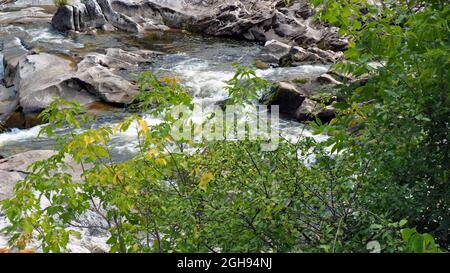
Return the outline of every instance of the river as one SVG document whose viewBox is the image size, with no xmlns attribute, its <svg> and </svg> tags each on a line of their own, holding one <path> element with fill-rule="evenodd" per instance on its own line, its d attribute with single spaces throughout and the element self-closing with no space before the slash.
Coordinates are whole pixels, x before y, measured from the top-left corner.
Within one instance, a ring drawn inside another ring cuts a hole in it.
<svg viewBox="0 0 450 273">
<path fill-rule="evenodd" d="M 166 73 L 180 78 L 182 83 L 190 87 L 191 93 L 196 103 L 212 105 L 225 99 L 228 95 L 224 89 L 226 85 L 225 81 L 233 77 L 234 71 L 232 64 L 237 62 L 246 65 L 250 65 L 263 46 L 260 44 L 223 38 L 213 38 L 182 32 L 158 32 L 135 34 L 119 32 L 110 33 L 100 32 L 96 34 L 74 34 L 66 35 L 53 30 L 49 23 L 42 22 L 38 23 L 0 25 L 0 41 L 14 37 L 20 38 L 25 47 L 43 52 L 69 54 L 81 54 L 89 52 L 100 52 L 112 47 L 128 50 L 137 49 L 146 49 L 163 52 L 163 56 L 150 65 L 141 66 L 138 70 L 123 76 L 133 78 L 141 71 L 149 69 L 155 72 Z M 7 156 L 35 149 L 52 149 L 55 140 L 44 137 L 37 137 L 41 126 L 27 129 L 20 129 L 12 128 L 7 132 L 0 134 L 0 155 Z M 258 75 L 270 80 L 279 80 L 305 77 L 323 74 L 328 70 L 328 66 L 318 65 L 306 65 L 297 67 L 257 70 Z M 82 240 L 71 241 L 68 251 L 85 252 L 90 252 L 96 249 L 105 250 L 106 246 L 104 234 L 92 231 L 84 231 Z M 113 138 L 114 156 L 119 160 L 125 160 L 133 151 L 135 137 L 134 133 L 119 134 Z M 114 125 L 127 115 L 126 111 L 118 109 L 110 112 L 103 112 L 96 117 L 92 126 L 98 126 L 104 124 Z M 16 11 L 28 6 L 38 6 L 43 7 L 45 12 L 52 13 L 56 10 L 49 1 L 39 1 L 21 0 L 15 4 L 3 7 L 3 11 Z M 289 136 L 298 136 L 303 129 L 298 122 L 282 118 L 280 125 L 283 133 Z M 6 238 L 0 236 L 0 246 L 6 244 Z M 0 217 L 0 227 L 6 224 L 4 217 Z M 0 67 L 0 75 L 4 69 Z M 311 134 L 307 130 L 304 134 Z"/>
</svg>

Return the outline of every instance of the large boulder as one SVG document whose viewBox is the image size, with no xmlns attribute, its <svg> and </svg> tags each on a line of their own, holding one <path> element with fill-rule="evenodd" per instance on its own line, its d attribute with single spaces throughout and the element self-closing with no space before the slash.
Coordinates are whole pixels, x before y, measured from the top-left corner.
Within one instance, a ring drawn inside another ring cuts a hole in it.
<svg viewBox="0 0 450 273">
<path fill-rule="evenodd" d="M 64 6 L 59 7 L 52 19 L 52 24 L 57 30 L 64 31 L 71 30 L 75 30 L 74 19 L 73 6 L 68 5 L 64 5 Z"/>
<path fill-rule="evenodd" d="M 25 113 L 29 113 L 38 112 L 50 105 L 56 96 L 63 99 L 77 101 L 84 105 L 99 100 L 96 96 L 88 92 L 84 87 L 84 83 L 74 76 L 77 70 L 77 66 L 74 61 L 60 56 L 43 53 L 29 55 L 20 59 L 15 78 L 15 87 L 18 91 L 19 99 L 19 103 Z"/>
<path fill-rule="evenodd" d="M 87 0 L 80 3 L 76 3 L 72 5 L 67 5 L 59 7 L 52 20 L 52 24 L 58 31 L 85 31 L 98 28 L 106 28 L 111 25 L 118 29 L 131 32 L 138 32 L 141 30 L 141 26 L 125 15 L 117 12 L 113 10 L 109 0 Z"/>
<path fill-rule="evenodd" d="M 269 105 L 278 105 L 280 108 L 280 112 L 284 114 L 291 115 L 295 115 L 297 109 L 301 106 L 303 102 L 309 95 L 307 91 L 299 88 L 295 84 L 288 82 L 281 81 L 277 85 L 265 99 L 264 97 L 264 102 Z"/>
<path fill-rule="evenodd" d="M 78 65 L 78 72 L 74 76 L 83 83 L 85 88 L 92 94 L 103 101 L 116 104 L 128 104 L 132 102 L 134 96 L 137 92 L 136 86 L 127 80 L 115 74 L 106 66 L 103 60 L 103 56 L 95 54 L 91 54 L 86 56 Z"/>
<path fill-rule="evenodd" d="M 333 105 L 338 99 L 335 93 L 335 87 L 341 83 L 328 74 L 324 74 L 316 77 L 301 79 L 297 79 L 289 81 L 281 81 L 269 92 L 263 95 L 261 102 L 267 105 L 278 105 L 281 113 L 289 117 L 300 121 L 313 120 L 317 117 L 324 122 L 328 122 L 335 117 L 336 111 Z"/>
<path fill-rule="evenodd" d="M 270 66 L 276 67 L 280 65 L 282 59 L 289 55 L 291 51 L 292 47 L 284 43 L 275 40 L 271 40 L 266 43 L 264 47 L 259 54 L 257 58 L 257 60 Z"/>
<path fill-rule="evenodd" d="M 14 90 L 16 90 L 19 104 L 24 114 L 37 113 L 49 106 L 56 96 L 71 101 L 77 101 L 83 105 L 87 105 L 97 102 L 103 102 L 115 105 L 123 105 L 131 103 L 137 91 L 135 84 L 124 78 L 118 71 L 123 70 L 137 71 L 139 64 L 150 63 L 161 53 L 145 50 L 138 50 L 130 52 L 114 48 L 106 49 L 105 54 L 95 53 L 89 53 L 81 57 L 81 61 L 77 64 L 74 58 L 64 55 L 56 55 L 45 53 L 29 54 L 19 58 L 14 73 L 13 89 L 1 93 L 0 115 L 11 107 L 8 102 L 13 101 Z"/>
</svg>

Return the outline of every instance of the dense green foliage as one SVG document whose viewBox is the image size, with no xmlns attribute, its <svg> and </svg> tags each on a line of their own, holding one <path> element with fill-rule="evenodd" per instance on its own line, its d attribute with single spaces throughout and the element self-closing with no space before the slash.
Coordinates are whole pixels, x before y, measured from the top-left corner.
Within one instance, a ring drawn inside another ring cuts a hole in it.
<svg viewBox="0 0 450 273">
<path fill-rule="evenodd" d="M 178 105 L 193 107 L 188 90 L 171 78 L 159 78 L 147 71 L 139 80 L 140 92 L 137 105 L 151 115 L 162 117 L 162 123 L 150 126 L 139 114 L 132 115 L 114 128 L 107 127 L 78 131 L 89 118 L 78 104 L 57 99 L 41 116 L 50 123 L 42 132 L 52 136 L 54 128 L 69 128 L 70 133 L 58 140 L 58 154 L 47 160 L 33 164 L 33 174 L 17 184 L 15 198 L 4 201 L 2 207 L 12 224 L 7 230 L 12 236 L 10 243 L 24 248 L 34 232 L 45 251 L 62 252 L 71 235 L 78 236 L 70 227 L 80 227 L 76 219 L 88 210 L 95 212 L 104 220 L 112 252 L 352 252 L 438 252 L 449 248 L 450 211 L 449 150 L 448 138 L 450 109 L 449 94 L 449 37 L 448 19 L 450 10 L 440 1 L 386 3 L 379 7 L 364 7 L 364 1 L 327 1 L 319 16 L 329 23 L 338 25 L 352 42 L 346 54 L 347 60 L 336 68 L 366 81 L 341 86 L 339 91 L 346 101 L 334 105 L 340 109 L 339 115 L 330 124 L 310 123 L 316 133 L 328 133 L 331 138 L 320 143 L 309 137 L 302 137 L 295 143 L 284 140 L 276 151 L 262 152 L 258 140 L 213 142 L 203 141 L 174 141 L 169 130 L 176 120 L 187 117 L 173 116 L 169 110 Z M 257 91 L 270 85 L 245 67 L 239 67 L 235 77 L 228 82 L 229 102 L 244 102 L 255 98 Z M 114 134 L 134 129 L 137 133 L 136 155 L 128 161 L 115 162 L 110 152 L 110 141 Z M 82 165 L 83 172 L 80 178 L 71 176 L 67 157 Z M 43 200 L 48 201 L 48 206 L 40 207 Z"/>
</svg>

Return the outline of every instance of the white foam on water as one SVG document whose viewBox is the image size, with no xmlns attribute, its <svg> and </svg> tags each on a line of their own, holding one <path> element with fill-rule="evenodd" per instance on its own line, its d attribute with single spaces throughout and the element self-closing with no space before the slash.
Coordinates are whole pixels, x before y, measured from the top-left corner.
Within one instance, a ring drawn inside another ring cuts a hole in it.
<svg viewBox="0 0 450 273">
<path fill-rule="evenodd" d="M 43 125 L 38 125 L 40 126 L 36 126 L 29 129 L 20 129 L 14 128 L 9 132 L 1 133 L 0 136 L 0 147 L 7 145 L 9 143 L 16 142 L 25 141 L 36 138 L 38 135 Z"/>
<path fill-rule="evenodd" d="M 57 44 L 61 45 L 64 44 L 77 48 L 84 48 L 84 45 L 80 43 L 74 42 L 74 41 L 59 33 L 55 32 L 48 28 L 37 28 L 33 29 L 29 29 L 25 31 L 31 36 L 31 38 L 30 42 L 41 42 Z"/>
</svg>

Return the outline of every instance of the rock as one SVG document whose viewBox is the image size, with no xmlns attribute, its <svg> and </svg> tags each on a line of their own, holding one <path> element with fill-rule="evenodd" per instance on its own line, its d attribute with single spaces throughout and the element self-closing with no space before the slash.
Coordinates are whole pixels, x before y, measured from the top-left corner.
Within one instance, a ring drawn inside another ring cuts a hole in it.
<svg viewBox="0 0 450 273">
<path fill-rule="evenodd" d="M 295 118 L 300 121 L 304 121 L 313 119 L 315 115 L 316 107 L 318 103 L 308 98 L 306 98 L 298 108 L 295 113 Z"/>
<path fill-rule="evenodd" d="M 294 115 L 305 99 L 309 94 L 308 94 L 297 88 L 297 86 L 291 83 L 287 82 L 279 82 L 277 86 L 272 90 L 270 95 L 263 100 L 268 106 L 275 105 L 279 105 L 281 113 L 286 114 L 291 116 Z"/>
<path fill-rule="evenodd" d="M 178 29 L 189 28 L 194 25 L 197 19 L 195 12 L 192 14 L 183 10 L 178 9 L 174 6 L 170 7 L 160 4 L 160 2 L 152 1 L 112 1 L 111 5 L 114 10 L 129 17 L 140 25 L 142 30 L 166 30 L 170 28 Z"/>
<path fill-rule="evenodd" d="M 27 23 L 46 22 L 50 22 L 52 18 L 52 15 L 44 12 L 44 9 L 39 7 L 30 7 L 28 8 L 22 9 L 18 11 L 4 12 L 0 12 L 0 24 L 16 24 L 18 23 L 23 24 Z"/>
<path fill-rule="evenodd" d="M 24 56 L 30 52 L 22 45 L 21 40 L 16 37 L 8 39 L 8 38 L 3 41 L 3 48 L 2 52 L 3 56 L 4 72 L 4 80 L 6 87 L 11 87 L 14 83 L 15 72 L 20 58 Z"/>
<path fill-rule="evenodd" d="M 261 51 L 257 58 L 257 60 L 270 66 L 275 66 L 275 67 L 280 65 L 280 61 L 283 57 L 287 56 L 290 52 L 292 47 L 286 44 L 279 42 L 275 40 L 270 40 L 272 41 L 267 42 L 264 47 Z"/>
<path fill-rule="evenodd" d="M 42 120 L 38 118 L 38 113 L 25 113 L 21 111 L 14 111 L 16 112 L 12 112 L 5 122 L 5 128 L 12 128 L 25 129 L 33 127 L 42 124 L 43 122 Z M 21 108 L 19 108 L 15 110 L 19 110 Z"/>
<path fill-rule="evenodd" d="M 134 21 L 129 17 L 121 13 L 116 12 L 111 6 L 111 4 L 109 0 L 96 0 L 100 7 L 107 21 L 112 25 L 118 29 L 130 32 L 139 32 L 143 29 L 142 28 L 139 24 Z"/>
<path fill-rule="evenodd" d="M 101 27 L 107 23 L 107 21 L 103 13 L 101 8 L 98 3 L 94 0 L 88 0 L 83 2 L 83 4 L 79 4 L 79 7 L 80 11 L 84 11 L 85 10 L 86 12 L 80 12 L 80 31 L 83 31 L 87 29 L 93 28 L 97 28 Z M 84 7 L 83 9 L 83 5 L 84 3 Z"/>
<path fill-rule="evenodd" d="M 337 110 L 333 105 L 328 105 L 320 109 L 317 115 L 317 116 L 321 121 L 325 123 L 329 122 L 336 116 Z"/>
<path fill-rule="evenodd" d="M 337 85 L 342 84 L 342 83 L 333 78 L 330 74 L 326 73 L 327 74 L 323 74 L 318 77 L 317 80 L 320 84 L 326 84 Z"/>
<path fill-rule="evenodd" d="M 4 86 L 0 85 L 0 132 L 5 129 L 6 129 L 7 125 L 7 121 L 17 108 L 19 99 L 18 101 L 17 94 L 13 87 L 7 88 Z"/>
<path fill-rule="evenodd" d="M 322 50 L 316 47 L 309 47 L 305 49 L 301 47 L 294 46 L 287 57 L 286 55 L 287 60 L 285 60 L 293 66 L 296 66 L 304 64 L 318 64 L 316 63 L 327 64 L 335 63 L 343 59 L 343 54 L 339 52 L 339 53 L 334 52 L 330 50 Z"/>
<path fill-rule="evenodd" d="M 96 54 L 88 55 L 78 64 L 78 73 L 74 76 L 83 83 L 85 88 L 92 94 L 99 98 L 103 101 L 116 104 L 127 104 L 131 103 L 134 96 L 137 92 L 137 87 L 123 78 L 115 74 L 102 63 L 102 58 Z"/>
<path fill-rule="evenodd" d="M 94 53 L 88 54 L 96 57 L 101 65 L 105 66 L 111 69 L 135 69 L 141 64 L 148 63 L 152 63 L 156 57 L 160 56 L 162 54 L 157 52 L 147 50 L 125 51 L 121 49 L 115 48 L 106 48 L 106 54 L 98 54 Z"/>
<path fill-rule="evenodd" d="M 214 0 L 200 3 L 193 1 L 181 1 L 132 0 L 88 0 L 89 5 L 84 2 L 72 6 L 72 14 L 67 6 L 60 7 L 52 22 L 56 29 L 63 30 L 74 30 L 85 31 L 92 28 L 107 28 L 108 23 L 118 29 L 131 32 L 137 32 L 147 30 L 165 30 L 169 28 L 183 29 L 215 36 L 227 36 L 244 38 L 250 40 L 264 42 L 275 40 L 293 46 L 307 47 L 312 45 L 324 50 L 342 51 L 349 42 L 344 38 L 339 37 L 337 29 L 315 22 L 312 17 L 314 11 L 309 8 L 309 1 L 299 0 L 290 6 L 285 5 L 279 0 Z M 94 12 L 83 12 L 82 4 L 89 11 L 89 6 L 96 6 L 96 3 L 100 9 Z M 80 14 L 79 19 L 73 19 L 74 14 Z M 105 20 L 100 15 L 100 10 Z M 93 20 L 96 24 L 90 24 Z"/>
<path fill-rule="evenodd" d="M 14 188 L 17 182 L 23 179 L 24 179 L 25 175 L 22 174 L 17 172 L 12 172 L 0 170 L 0 201 L 2 201 L 6 199 L 14 197 Z"/>
<path fill-rule="evenodd" d="M 52 19 L 52 24 L 57 30 L 62 31 L 75 30 L 73 6 L 67 5 L 63 5 L 65 6 L 60 6 L 55 14 Z"/>
<path fill-rule="evenodd" d="M 28 167 L 33 163 L 47 159 L 52 156 L 56 154 L 54 151 L 48 150 L 35 150 L 22 153 L 0 160 L 0 170 L 5 171 L 13 172 L 17 172 L 25 174 L 29 173 Z"/>
<path fill-rule="evenodd" d="M 29 172 L 28 166 L 35 162 L 47 159 L 48 158 L 55 154 L 55 152 L 46 150 L 39 150 L 35 151 L 31 151 L 15 155 L 4 159 L 0 159 L 0 201 L 14 196 L 14 187 L 18 181 L 24 179 Z"/>
<path fill-rule="evenodd" d="M 295 118 L 299 121 L 314 120 L 316 117 L 325 123 L 331 121 L 336 115 L 337 110 L 331 105 L 322 106 L 322 103 L 306 98 L 297 110 L 295 114 Z"/>
<path fill-rule="evenodd" d="M 15 87 L 18 91 L 19 99 L 19 103 L 25 113 L 31 113 L 38 112 L 50 105 L 56 96 L 66 100 L 77 101 L 83 104 L 99 101 L 97 97 L 89 92 L 85 87 L 85 83 L 74 76 L 77 67 L 73 60 L 55 55 L 44 53 L 29 55 L 20 60 L 18 66 L 15 79 Z"/>
<path fill-rule="evenodd" d="M 34 150 L 22 153 L 6 158 L 0 160 L 0 201 L 14 196 L 14 187 L 18 181 L 22 180 L 30 173 L 29 166 L 38 161 L 46 160 L 56 154 L 56 152 L 51 150 Z M 81 181 L 81 175 L 83 171 L 82 166 L 74 161 L 71 157 L 67 156 L 64 161 L 70 168 L 64 171 L 72 176 L 74 181 Z M 57 170 L 55 171 L 59 172 L 62 170 Z M 91 166 L 84 166 L 89 168 Z"/>
<path fill-rule="evenodd" d="M 25 124 L 26 117 L 31 113 L 37 113 L 49 106 L 56 96 L 71 101 L 77 101 L 84 106 L 96 102 L 103 102 L 118 105 L 130 104 L 137 91 L 137 87 L 129 81 L 116 73 L 119 70 L 136 70 L 140 64 L 153 62 L 160 53 L 146 50 L 139 50 L 128 52 L 120 49 L 108 48 L 105 54 L 91 53 L 84 55 L 78 64 L 71 57 L 63 55 L 55 55 L 46 53 L 30 54 L 20 58 L 14 72 L 14 88 L 17 92 L 19 104 L 25 116 L 21 115 L 15 117 L 15 124 Z M 0 113 L 6 112 L 8 104 L 5 96 Z M 8 101 L 12 101 L 11 97 L 12 91 L 8 91 Z"/>
<path fill-rule="evenodd" d="M 133 32 L 139 32 L 139 26 L 134 22 L 122 14 L 119 14 L 112 10 L 111 6 L 108 0 L 87 0 L 80 3 L 59 7 L 52 20 L 52 24 L 58 31 L 81 31 L 83 32 L 98 28 L 110 28 L 110 25 L 122 30 Z"/>
<path fill-rule="evenodd" d="M 298 46 L 291 46 L 275 40 L 272 40 L 266 43 L 266 44 L 257 57 L 257 61 L 273 67 L 282 66 L 297 66 L 307 64 L 330 64 L 335 63 L 343 59 L 343 54 L 340 52 L 336 52 L 329 50 L 322 50 L 314 46 L 306 48 Z"/>
<path fill-rule="evenodd" d="M 323 122 L 328 122 L 336 116 L 336 110 L 333 106 L 333 103 L 338 100 L 334 91 L 335 86 L 341 83 L 334 79 L 330 74 L 324 74 L 319 76 L 305 79 L 299 79 L 291 81 L 284 81 L 278 82 L 277 86 L 261 98 L 261 102 L 267 105 L 279 105 L 280 113 L 284 114 L 299 121 L 313 120 L 317 117 Z"/>
</svg>

